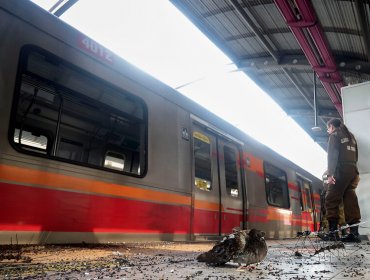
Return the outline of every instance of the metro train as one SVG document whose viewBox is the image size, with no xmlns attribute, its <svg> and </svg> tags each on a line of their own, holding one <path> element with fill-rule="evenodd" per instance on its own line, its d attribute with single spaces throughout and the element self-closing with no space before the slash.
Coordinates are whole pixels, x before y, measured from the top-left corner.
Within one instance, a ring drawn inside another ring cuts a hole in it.
<svg viewBox="0 0 370 280">
<path fill-rule="evenodd" d="M 257 228 L 265 231 L 267 238 L 293 238 L 298 231 L 317 229 L 320 215 L 320 180 L 186 97 L 132 65 L 95 41 L 29 1 L 2 0 L 0 4 L 0 117 L 0 244 L 91 243 L 148 240 L 188 241 L 216 239 L 221 235 L 230 233 L 234 227 Z"/>
</svg>

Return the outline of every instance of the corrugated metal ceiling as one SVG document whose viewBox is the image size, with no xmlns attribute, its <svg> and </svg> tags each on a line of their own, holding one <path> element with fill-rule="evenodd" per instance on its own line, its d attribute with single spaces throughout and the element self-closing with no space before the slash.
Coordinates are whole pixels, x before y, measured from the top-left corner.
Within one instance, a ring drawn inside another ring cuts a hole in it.
<svg viewBox="0 0 370 280">
<path fill-rule="evenodd" d="M 327 141 L 326 121 L 333 117 L 341 117 L 341 108 L 340 87 L 370 80 L 369 52 L 370 48 L 369 36 L 370 8 L 369 0 L 222 0 L 170 0 L 180 10 L 221 49 L 225 52 L 236 65 L 256 82 L 316 141 L 325 149 Z M 314 100 L 314 66 L 317 77 L 316 81 L 317 97 L 317 124 L 321 129 L 320 133 L 311 129 L 315 125 Z"/>
</svg>

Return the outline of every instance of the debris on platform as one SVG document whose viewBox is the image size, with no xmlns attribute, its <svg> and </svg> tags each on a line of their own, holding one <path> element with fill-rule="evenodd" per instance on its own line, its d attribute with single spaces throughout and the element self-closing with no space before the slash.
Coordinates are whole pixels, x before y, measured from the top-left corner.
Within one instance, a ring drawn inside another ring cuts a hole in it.
<svg viewBox="0 0 370 280">
<path fill-rule="evenodd" d="M 257 263 L 263 261 L 267 254 L 267 246 L 264 239 L 265 233 L 259 230 L 253 229 L 249 231 L 236 228 L 232 233 L 224 237 L 221 241 L 216 243 L 212 249 L 207 252 L 201 254 L 196 258 L 200 262 L 204 262 L 210 265 L 218 266 L 226 263 L 232 260 L 232 261 L 241 265 L 247 265 Z"/>
<path fill-rule="evenodd" d="M 70 245 L 60 246 L 51 245 L 39 246 L 20 246 L 23 257 L 32 257 L 32 263 L 26 263 L 13 259 L 0 261 L 0 279 L 48 279 L 52 280 L 61 279 L 111 279 L 140 280 L 153 279 L 174 280 L 180 279 L 197 280 L 206 279 L 210 280 L 233 279 L 270 279 L 274 280 L 313 279 L 370 279 L 370 244 L 366 243 L 345 245 L 347 255 L 338 257 L 328 254 L 321 253 L 311 257 L 302 256 L 298 258 L 293 256 L 294 240 L 285 240 L 281 241 L 267 241 L 268 253 L 263 262 L 251 265 L 241 271 L 237 271 L 238 264 L 231 261 L 217 267 L 204 265 L 195 259 L 202 252 L 208 251 L 213 248 L 213 243 L 206 242 L 200 243 L 174 242 L 155 242 L 120 244 L 75 246 Z M 0 253 L 4 252 L 4 246 L 0 246 Z M 7 253 L 16 254 L 17 251 L 7 251 Z M 121 254 L 112 254 L 117 251 Z"/>
</svg>

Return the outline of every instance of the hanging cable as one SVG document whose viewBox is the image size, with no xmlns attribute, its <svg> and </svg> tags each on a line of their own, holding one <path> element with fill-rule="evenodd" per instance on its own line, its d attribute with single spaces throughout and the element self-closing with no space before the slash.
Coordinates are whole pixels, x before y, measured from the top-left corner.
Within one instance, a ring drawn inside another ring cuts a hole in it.
<svg viewBox="0 0 370 280">
<path fill-rule="evenodd" d="M 316 74 L 314 70 L 313 73 L 313 78 L 314 92 L 313 90 L 314 96 L 314 127 L 312 127 L 312 129 L 314 132 L 318 132 L 321 131 L 321 126 L 320 128 L 317 124 L 317 114 L 318 116 L 317 109 L 317 99 L 316 82 Z"/>
</svg>

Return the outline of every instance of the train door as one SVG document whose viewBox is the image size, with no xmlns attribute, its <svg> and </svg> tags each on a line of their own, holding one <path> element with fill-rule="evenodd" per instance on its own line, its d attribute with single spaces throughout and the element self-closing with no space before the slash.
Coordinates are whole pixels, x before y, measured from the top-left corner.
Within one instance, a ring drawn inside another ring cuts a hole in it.
<svg viewBox="0 0 370 280">
<path fill-rule="evenodd" d="M 195 236 L 205 235 L 208 236 L 216 236 L 222 233 L 228 233 L 236 226 L 240 226 L 243 219 L 243 200 L 240 169 L 239 160 L 239 150 L 236 144 L 231 143 L 222 137 L 210 130 L 194 124 L 193 129 L 193 172 L 194 170 L 192 231 Z"/>
<path fill-rule="evenodd" d="M 218 140 L 218 153 L 221 197 L 220 195 L 221 209 L 221 234 L 226 234 L 231 232 L 233 227 L 238 226 L 242 228 L 243 218 L 243 204 L 242 181 L 240 162 L 240 149 L 237 144 L 226 140 L 220 137 Z"/>
<path fill-rule="evenodd" d="M 300 193 L 300 197 L 302 213 L 302 222 L 303 230 L 308 230 L 312 231 L 316 230 L 316 225 L 314 207 L 312 197 L 312 189 L 311 182 L 304 178 L 298 175 L 297 180 L 297 181 Z"/>
</svg>

